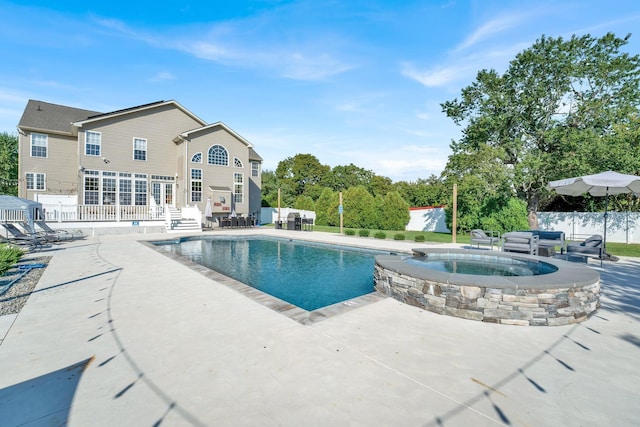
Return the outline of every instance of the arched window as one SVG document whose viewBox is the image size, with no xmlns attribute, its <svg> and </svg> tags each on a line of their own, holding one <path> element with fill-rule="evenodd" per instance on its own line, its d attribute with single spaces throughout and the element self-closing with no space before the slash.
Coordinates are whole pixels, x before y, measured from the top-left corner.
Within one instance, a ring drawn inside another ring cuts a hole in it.
<svg viewBox="0 0 640 427">
<path fill-rule="evenodd" d="M 208 164 L 228 166 L 229 162 L 228 161 L 228 153 L 226 149 L 222 146 L 218 145 L 213 145 L 215 146 L 210 147 L 208 153 Z"/>
<path fill-rule="evenodd" d="M 234 158 L 234 167 L 239 168 L 243 168 L 243 164 L 241 160 L 239 158 L 235 157 Z"/>
<path fill-rule="evenodd" d="M 192 156 L 191 161 L 193 163 L 202 163 L 202 154 L 201 152 L 197 152 Z"/>
</svg>

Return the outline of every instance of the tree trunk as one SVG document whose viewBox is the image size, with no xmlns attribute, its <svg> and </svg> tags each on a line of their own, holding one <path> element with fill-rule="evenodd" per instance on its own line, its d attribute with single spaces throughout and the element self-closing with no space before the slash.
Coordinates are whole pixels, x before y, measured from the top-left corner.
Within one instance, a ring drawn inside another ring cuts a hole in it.
<svg viewBox="0 0 640 427">
<path fill-rule="evenodd" d="M 530 230 L 538 230 L 538 221 L 537 212 L 539 204 L 539 194 L 530 194 L 527 202 L 528 224 Z"/>
</svg>

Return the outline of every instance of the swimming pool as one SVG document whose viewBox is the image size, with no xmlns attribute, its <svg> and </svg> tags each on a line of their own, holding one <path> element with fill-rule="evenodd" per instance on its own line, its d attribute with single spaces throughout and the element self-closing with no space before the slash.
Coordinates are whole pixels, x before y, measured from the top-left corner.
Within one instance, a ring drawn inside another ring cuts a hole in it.
<svg viewBox="0 0 640 427">
<path fill-rule="evenodd" d="M 167 241 L 152 242 L 166 251 L 171 252 L 244 283 L 254 288 L 306 310 L 311 311 L 374 292 L 374 275 L 375 255 L 390 253 L 385 252 L 299 241 L 251 236 L 242 237 L 226 236 L 199 236 Z"/>
</svg>

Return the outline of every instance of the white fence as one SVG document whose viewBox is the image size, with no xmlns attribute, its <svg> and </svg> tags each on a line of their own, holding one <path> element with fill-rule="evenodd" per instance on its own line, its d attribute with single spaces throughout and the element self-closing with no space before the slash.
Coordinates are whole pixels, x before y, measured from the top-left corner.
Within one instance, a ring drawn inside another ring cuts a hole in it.
<svg viewBox="0 0 640 427">
<path fill-rule="evenodd" d="M 563 231 L 568 239 L 574 239 L 579 240 L 587 236 L 594 234 L 604 235 L 604 212 L 539 212 L 538 217 L 539 228 L 542 230 L 548 230 Z M 607 241 L 621 243 L 640 243 L 640 213 L 636 212 L 609 212 L 607 220 Z"/>
<path fill-rule="evenodd" d="M 604 212 L 538 212 L 538 219 L 539 230 L 548 230 L 563 231 L 569 240 L 579 240 L 594 234 L 604 235 Z M 607 220 L 607 241 L 621 243 L 640 243 L 640 212 L 609 212 Z M 410 221 L 405 230 L 420 231 L 451 232 L 446 226 L 444 208 L 412 208 L 410 212 Z"/>
<path fill-rule="evenodd" d="M 442 207 L 424 207 L 420 208 L 410 208 L 410 220 L 405 229 L 408 231 L 421 231 L 440 232 L 445 233 L 450 232 L 446 224 L 445 215 L 445 209 Z"/>
<path fill-rule="evenodd" d="M 279 219 L 282 221 L 287 221 L 287 216 L 291 213 L 298 213 L 302 218 L 311 219 L 315 222 L 316 215 L 315 211 L 302 210 L 298 209 L 288 208 L 280 208 L 280 215 Z M 268 224 L 273 223 L 275 224 L 278 220 L 278 209 L 269 207 L 261 207 L 260 224 Z"/>
</svg>

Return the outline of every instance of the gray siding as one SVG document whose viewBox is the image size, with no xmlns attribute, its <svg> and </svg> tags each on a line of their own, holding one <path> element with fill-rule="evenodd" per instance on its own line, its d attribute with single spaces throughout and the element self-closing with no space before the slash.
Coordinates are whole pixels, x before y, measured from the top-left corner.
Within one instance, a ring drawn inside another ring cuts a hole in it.
<svg viewBox="0 0 640 427">
<path fill-rule="evenodd" d="M 26 131 L 26 135 L 19 134 L 19 196 L 25 198 L 33 200 L 36 193 L 57 194 L 77 194 L 79 176 L 77 146 L 75 137 L 48 134 L 47 158 L 31 157 L 30 145 L 31 133 Z M 26 190 L 25 173 L 44 173 L 46 177 L 46 187 L 45 191 Z"/>
<path fill-rule="evenodd" d="M 227 187 L 233 191 L 234 187 L 234 173 L 242 173 L 244 180 L 244 195 L 242 203 L 234 204 L 233 207 L 238 215 L 247 215 L 251 213 L 249 206 L 249 198 L 251 167 L 249 160 L 249 151 L 247 145 L 221 127 L 217 127 L 205 131 L 192 137 L 188 144 L 188 167 L 202 168 L 203 172 L 203 201 L 197 205 L 204 212 L 207 197 L 211 197 L 213 193 L 209 190 L 209 186 Z M 229 166 L 212 165 L 208 164 L 208 149 L 214 145 L 221 145 L 226 149 L 229 155 Z M 202 152 L 203 162 L 199 164 L 190 163 L 192 156 L 198 152 Z M 241 160 L 243 168 L 234 167 L 234 156 Z"/>
<path fill-rule="evenodd" d="M 175 159 L 177 154 L 177 146 L 172 140 L 182 131 L 200 126 L 200 124 L 173 105 L 165 105 L 161 107 L 89 123 L 84 125 L 78 135 L 78 142 L 80 146 L 80 162 L 84 168 L 108 171 L 126 171 L 134 173 L 142 173 L 173 176 L 177 172 Z M 86 156 L 84 147 L 86 131 L 101 132 L 101 156 Z M 133 160 L 133 137 L 147 139 L 147 161 Z M 109 163 L 105 163 L 102 158 L 108 159 Z"/>
</svg>

